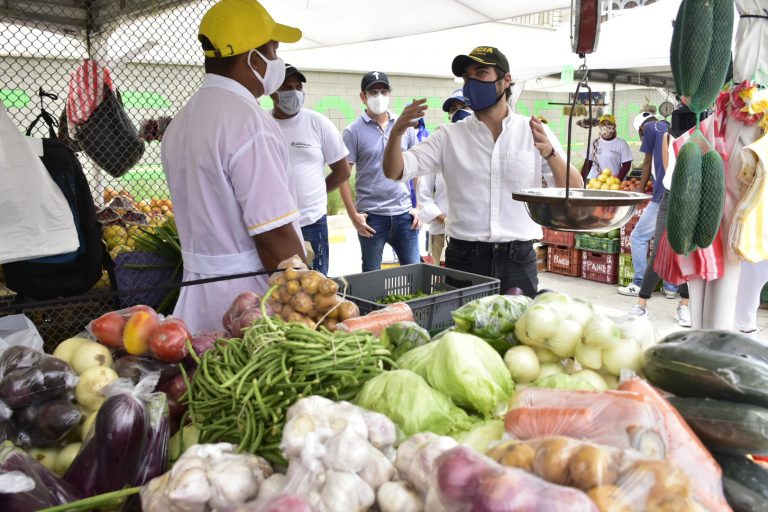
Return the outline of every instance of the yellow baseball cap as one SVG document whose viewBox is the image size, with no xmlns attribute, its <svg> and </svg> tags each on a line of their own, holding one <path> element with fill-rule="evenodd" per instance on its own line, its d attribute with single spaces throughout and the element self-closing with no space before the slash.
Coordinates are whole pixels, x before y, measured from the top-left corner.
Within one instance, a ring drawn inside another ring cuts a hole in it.
<svg viewBox="0 0 768 512">
<path fill-rule="evenodd" d="M 202 42 L 204 37 L 213 45 L 213 49 L 204 51 L 205 57 L 228 57 L 241 54 L 263 45 L 271 40 L 288 43 L 296 42 L 300 39 L 302 34 L 299 29 L 276 23 L 263 6 L 257 0 L 221 0 L 206 12 L 200 24 L 198 39 Z"/>
<path fill-rule="evenodd" d="M 604 123 L 602 122 L 607 122 L 611 124 L 616 125 L 616 120 L 614 116 L 609 114 L 604 114 L 606 115 L 602 115 L 599 119 L 599 124 Z"/>
</svg>

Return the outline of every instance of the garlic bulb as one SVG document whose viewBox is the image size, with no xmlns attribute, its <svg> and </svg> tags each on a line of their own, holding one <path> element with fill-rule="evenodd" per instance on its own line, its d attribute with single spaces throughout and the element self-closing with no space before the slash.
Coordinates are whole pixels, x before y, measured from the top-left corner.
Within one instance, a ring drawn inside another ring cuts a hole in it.
<svg viewBox="0 0 768 512">
<path fill-rule="evenodd" d="M 406 482 L 399 481 L 397 482 L 385 482 L 379 489 L 377 493 L 377 503 L 381 512 L 422 512 L 424 508 L 422 501 L 410 484 Z"/>
<path fill-rule="evenodd" d="M 356 475 L 351 473 L 333 471 L 331 470 L 327 472 L 327 478 L 321 494 L 322 504 L 322 508 L 328 512 L 361 512 L 366 511 L 375 503 L 375 496 L 374 492 L 366 482 Z"/>
<path fill-rule="evenodd" d="M 427 433 L 414 435 L 399 446 L 397 451 L 396 466 L 401 478 L 412 483 L 416 489 L 424 496 L 427 492 L 429 487 L 430 479 L 435 460 L 444 452 L 458 445 L 453 438 Z"/>
<path fill-rule="evenodd" d="M 368 463 L 370 450 L 369 449 L 370 445 L 365 439 L 360 437 L 352 430 L 352 426 L 348 425 L 347 427 L 329 439 L 325 446 L 326 452 L 322 459 L 326 468 L 338 471 L 348 471 L 353 473 L 357 473 L 363 469 Z"/>
<path fill-rule="evenodd" d="M 376 491 L 385 483 L 393 479 L 397 473 L 395 467 L 384 454 L 369 444 L 368 447 L 367 464 L 358 475 L 365 481 Z"/>
<path fill-rule="evenodd" d="M 380 450 L 394 445 L 397 440 L 397 430 L 395 424 L 386 416 L 376 412 L 364 411 L 363 415 L 368 431 L 368 439 L 371 444 Z"/>
</svg>

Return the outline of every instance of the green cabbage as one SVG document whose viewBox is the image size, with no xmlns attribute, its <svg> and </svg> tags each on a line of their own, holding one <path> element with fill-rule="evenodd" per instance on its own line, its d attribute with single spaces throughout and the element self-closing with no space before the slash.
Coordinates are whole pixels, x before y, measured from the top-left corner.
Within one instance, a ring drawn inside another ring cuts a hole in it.
<svg viewBox="0 0 768 512">
<path fill-rule="evenodd" d="M 437 342 L 432 342 L 411 350 L 400 357 L 396 361 L 397 368 L 409 370 L 417 374 L 426 380 L 427 378 L 427 367 L 430 362 L 434 350 L 437 346 Z"/>
<path fill-rule="evenodd" d="M 549 388 L 574 391 L 578 390 L 587 391 L 600 391 L 591 381 L 582 376 L 571 375 L 563 373 L 551 375 L 537 380 L 531 384 L 532 387 L 543 388 Z"/>
<path fill-rule="evenodd" d="M 500 440 L 505 432 L 504 421 L 499 419 L 480 421 L 467 431 L 463 431 L 453 435 L 458 443 L 469 446 L 480 453 L 486 453 L 490 445 Z"/>
<path fill-rule="evenodd" d="M 525 296 L 492 295 L 475 300 L 464 305 L 451 313 L 458 331 L 473 334 L 482 338 L 492 345 L 497 352 L 503 353 L 516 343 L 514 335 L 515 323 L 523 314 L 532 300 Z"/>
<path fill-rule="evenodd" d="M 435 345 L 431 352 L 429 359 L 422 362 L 426 368 L 427 382 L 435 389 L 444 393 L 456 404 L 469 410 L 476 411 L 485 417 L 491 417 L 500 403 L 506 401 L 514 390 L 514 385 L 510 373 L 501 356 L 482 339 L 466 333 L 449 332 L 430 345 Z"/>
<path fill-rule="evenodd" d="M 430 342 L 431 338 L 428 331 L 414 322 L 398 322 L 385 328 L 381 335 L 380 340 L 383 346 L 392 352 L 392 358 L 396 359 L 406 353 L 417 347 L 424 345 Z"/>
<path fill-rule="evenodd" d="M 368 381 L 355 399 L 356 404 L 366 409 L 384 414 L 397 424 L 406 436 L 428 431 L 441 435 L 470 428 L 472 423 L 466 412 L 456 406 L 442 393 L 432 388 L 418 375 L 408 370 L 393 370 L 379 375 Z"/>
</svg>

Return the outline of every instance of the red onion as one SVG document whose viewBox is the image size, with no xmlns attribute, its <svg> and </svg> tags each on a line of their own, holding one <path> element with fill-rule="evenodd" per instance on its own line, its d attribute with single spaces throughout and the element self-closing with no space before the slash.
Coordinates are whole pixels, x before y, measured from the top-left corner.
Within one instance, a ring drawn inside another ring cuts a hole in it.
<svg viewBox="0 0 768 512">
<path fill-rule="evenodd" d="M 209 350 L 213 349 L 215 345 L 215 341 L 219 338 L 225 337 L 225 333 L 221 331 L 214 332 L 210 331 L 200 331 L 193 336 L 192 345 L 196 355 L 200 356 Z"/>
<path fill-rule="evenodd" d="M 436 461 L 436 473 L 438 489 L 440 497 L 445 499 L 449 502 L 468 503 L 472 502 L 476 495 L 482 478 L 494 469 L 494 463 L 468 447 L 459 446 L 441 455 Z"/>
<path fill-rule="evenodd" d="M 506 291 L 505 295 L 514 296 L 524 295 L 524 294 L 523 290 L 517 287 L 512 287 Z"/>
<path fill-rule="evenodd" d="M 472 512 L 537 512 L 540 499 L 537 496 L 537 478 L 531 475 L 527 475 L 523 470 L 515 469 L 506 469 L 499 473 L 485 478 L 479 487 L 477 495 L 473 503 Z M 568 503 L 560 503 L 563 511 L 568 509 Z"/>
</svg>

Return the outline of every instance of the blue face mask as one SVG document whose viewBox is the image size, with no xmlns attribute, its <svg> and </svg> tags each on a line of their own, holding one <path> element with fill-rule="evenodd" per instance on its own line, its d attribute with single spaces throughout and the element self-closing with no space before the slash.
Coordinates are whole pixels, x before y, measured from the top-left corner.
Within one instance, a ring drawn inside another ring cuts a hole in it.
<svg viewBox="0 0 768 512">
<path fill-rule="evenodd" d="M 455 111 L 451 118 L 451 123 L 455 123 L 467 117 L 471 117 L 471 112 L 468 111 L 463 109 L 462 109 Z"/>
<path fill-rule="evenodd" d="M 482 111 L 494 105 L 502 96 L 505 93 L 497 94 L 496 87 L 497 81 L 488 82 L 479 80 L 472 78 L 468 78 L 463 88 L 463 94 L 469 101 L 470 105 L 474 111 Z"/>
</svg>

